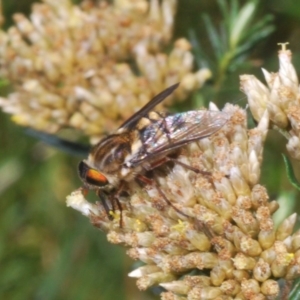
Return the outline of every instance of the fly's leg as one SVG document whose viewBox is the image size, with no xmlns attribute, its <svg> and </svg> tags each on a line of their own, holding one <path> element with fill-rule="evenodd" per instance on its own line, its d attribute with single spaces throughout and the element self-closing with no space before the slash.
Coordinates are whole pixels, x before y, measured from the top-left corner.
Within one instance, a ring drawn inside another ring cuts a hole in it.
<svg viewBox="0 0 300 300">
<path fill-rule="evenodd" d="M 182 162 L 178 160 L 173 158 L 167 157 L 168 161 L 172 161 L 178 164 L 187 169 L 192 171 L 197 174 L 200 174 L 204 176 L 209 176 L 209 178 L 212 174 L 212 173 L 207 171 L 203 171 L 197 168 L 195 168 Z"/>
<path fill-rule="evenodd" d="M 113 220 L 113 214 L 115 211 L 115 206 L 117 206 L 117 208 L 120 212 L 120 217 L 119 224 L 121 229 L 123 226 L 123 217 L 122 212 L 123 210 L 121 204 L 119 200 L 119 197 L 124 187 L 124 182 L 121 182 L 117 190 L 112 193 L 112 194 L 108 196 L 102 191 L 100 189 L 96 192 L 98 197 L 99 197 L 109 219 L 109 220 Z M 108 205 L 106 200 L 107 196 L 112 205 L 112 210 Z"/>
<path fill-rule="evenodd" d="M 137 175 L 136 179 L 143 183 L 155 186 L 159 193 L 167 204 L 172 207 L 175 211 L 185 217 L 189 218 L 190 216 L 184 213 L 173 205 L 171 201 L 169 200 L 168 199 L 163 192 L 160 187 L 159 184 L 156 179 L 151 179 L 145 176 L 141 175 Z"/>
<path fill-rule="evenodd" d="M 162 191 L 158 182 L 153 175 L 154 179 L 151 179 L 147 177 L 142 175 L 138 175 L 136 178 L 136 179 L 145 184 L 148 184 L 153 186 L 157 189 L 159 193 L 167 204 L 173 208 L 177 213 L 187 218 L 191 218 L 191 217 L 183 212 L 172 204 L 172 203 L 166 196 L 163 191 Z M 208 225 L 203 222 L 199 220 L 196 220 L 196 223 L 199 230 L 200 230 L 211 240 L 215 235 Z"/>
<path fill-rule="evenodd" d="M 171 157 L 166 156 L 154 162 L 149 166 L 145 168 L 147 171 L 151 171 L 166 163 L 171 161 L 176 163 L 182 166 L 187 169 L 191 170 L 197 174 L 201 174 L 210 178 L 212 174 L 209 172 L 203 171 L 188 165 L 179 161 L 178 160 Z M 151 179 L 147 177 L 142 175 L 139 175 L 135 178 L 137 179 L 141 182 L 147 184 L 154 185 L 167 204 L 171 206 L 175 211 L 186 217 L 190 217 L 175 207 L 167 198 L 161 189 L 154 175 L 153 178 L 155 179 Z"/>
<path fill-rule="evenodd" d="M 166 157 L 156 161 L 150 165 L 151 166 L 146 169 L 149 170 L 153 170 L 158 167 L 166 163 L 171 161 L 180 165 L 185 168 L 194 172 L 197 174 L 200 174 L 206 177 L 211 177 L 212 173 L 207 171 L 203 171 L 197 168 L 195 168 L 180 161 L 174 158 L 166 156 Z"/>
<path fill-rule="evenodd" d="M 107 198 L 107 195 L 104 193 L 103 193 L 99 188 L 96 192 L 97 195 L 101 201 L 101 203 L 105 210 L 106 214 L 109 219 L 110 220 L 112 221 L 113 220 L 113 216 L 112 216 L 110 207 L 108 206 L 106 198 Z"/>
<path fill-rule="evenodd" d="M 172 161 L 180 165 L 185 168 L 194 172 L 197 174 L 200 174 L 208 178 L 211 182 L 212 177 L 212 173 L 207 171 L 203 171 L 201 170 L 188 165 L 176 159 L 167 157 L 168 161 Z M 229 175 L 223 175 L 227 178 L 229 178 Z"/>
<path fill-rule="evenodd" d="M 121 188 L 119 188 L 117 192 L 114 196 L 114 201 L 117 205 L 118 208 L 120 212 L 120 216 L 119 225 L 121 229 L 123 226 L 123 210 L 121 204 L 119 200 L 119 196 L 122 191 L 123 187 Z"/>
<path fill-rule="evenodd" d="M 110 212 L 111 212 L 111 210 L 107 203 L 107 196 L 102 190 L 98 189 L 97 191 L 96 189 L 96 194 L 100 200 L 102 205 L 103 206 L 107 216 L 110 219 L 108 220 L 113 220 L 113 217 Z M 87 188 L 83 187 L 82 190 L 85 197 L 87 195 L 89 190 Z"/>
<path fill-rule="evenodd" d="M 123 226 L 123 213 L 122 215 L 123 210 L 121 204 L 119 200 L 119 197 L 123 190 L 124 186 L 124 181 L 121 181 L 121 182 L 118 188 L 110 197 L 111 202 L 113 207 L 113 213 L 115 210 L 115 204 L 116 204 L 118 209 L 120 212 L 120 216 L 119 225 L 121 229 Z"/>
<path fill-rule="evenodd" d="M 186 169 L 190 170 L 197 174 L 200 174 L 205 177 L 210 181 L 212 181 L 212 174 L 211 172 L 199 170 L 199 169 L 186 164 L 174 158 L 167 156 L 157 161 L 156 161 L 149 166 L 151 167 L 148 166 L 147 170 L 153 170 L 158 167 L 170 161 L 175 163 L 185 168 Z M 159 185 L 159 184 L 155 178 L 155 175 L 153 180 L 147 177 L 140 175 L 136 177 L 142 182 L 146 183 L 147 184 L 153 184 L 157 189 L 160 194 L 163 198 L 166 203 L 172 207 L 175 211 L 184 216 L 190 218 L 190 216 L 189 216 L 178 209 L 169 201 L 161 189 Z M 211 229 L 210 229 L 208 225 L 198 220 L 197 221 L 197 225 L 198 229 L 202 231 L 207 237 L 211 239 L 215 236 Z"/>
</svg>

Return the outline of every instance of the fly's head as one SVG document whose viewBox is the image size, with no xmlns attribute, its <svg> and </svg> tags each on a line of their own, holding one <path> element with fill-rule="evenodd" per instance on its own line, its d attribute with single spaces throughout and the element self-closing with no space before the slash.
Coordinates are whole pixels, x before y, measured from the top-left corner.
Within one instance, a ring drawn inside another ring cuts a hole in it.
<svg viewBox="0 0 300 300">
<path fill-rule="evenodd" d="M 89 190 L 95 190 L 99 189 L 108 190 L 112 188 L 113 188 L 113 186 L 109 181 L 108 176 L 100 171 L 90 166 L 88 160 L 84 160 L 80 162 L 78 166 L 78 170 L 79 176 L 83 183 L 85 188 Z"/>
</svg>

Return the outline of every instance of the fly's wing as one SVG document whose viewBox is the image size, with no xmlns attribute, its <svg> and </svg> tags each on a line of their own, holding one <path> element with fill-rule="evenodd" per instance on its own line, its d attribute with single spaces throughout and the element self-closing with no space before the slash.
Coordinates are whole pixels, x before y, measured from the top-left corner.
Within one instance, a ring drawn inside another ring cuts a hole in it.
<svg viewBox="0 0 300 300">
<path fill-rule="evenodd" d="M 139 131 L 140 138 L 142 142 L 142 146 L 140 151 L 130 159 L 131 166 L 137 166 L 146 161 L 155 158 L 155 156 L 168 152 L 192 142 L 209 136 L 213 134 L 223 127 L 230 117 L 225 112 L 200 110 L 198 111 L 191 111 L 163 117 L 155 121 L 151 120 L 151 124 Z"/>
<path fill-rule="evenodd" d="M 157 95 L 152 99 L 143 107 L 128 119 L 119 127 L 121 128 L 130 128 L 134 127 L 137 122 L 156 106 L 172 93 L 179 85 L 179 83 L 176 83 L 163 91 Z"/>
</svg>

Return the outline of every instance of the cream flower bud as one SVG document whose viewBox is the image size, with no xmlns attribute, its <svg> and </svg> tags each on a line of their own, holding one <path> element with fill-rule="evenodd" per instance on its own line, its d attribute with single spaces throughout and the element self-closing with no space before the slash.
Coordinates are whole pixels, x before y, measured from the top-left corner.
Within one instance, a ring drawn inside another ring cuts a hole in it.
<svg viewBox="0 0 300 300">
<path fill-rule="evenodd" d="M 239 253 L 234 257 L 233 261 L 236 268 L 236 269 L 241 270 L 251 270 L 255 267 L 256 263 L 255 259 L 252 258 L 244 255 L 245 254 Z"/>
<path fill-rule="evenodd" d="M 189 292 L 188 297 L 189 300 L 204 299 L 211 300 L 215 299 L 222 294 L 222 290 L 218 287 L 198 287 L 196 286 Z"/>
<path fill-rule="evenodd" d="M 279 293 L 279 283 L 274 280 L 267 280 L 263 282 L 261 286 L 261 291 L 264 295 L 269 296 L 277 296 Z"/>
<path fill-rule="evenodd" d="M 163 283 L 159 284 L 168 291 L 170 291 L 177 294 L 181 294 L 186 295 L 191 290 L 191 286 L 189 286 L 186 282 L 182 281 L 172 281 L 174 282 Z"/>
<path fill-rule="evenodd" d="M 246 298 L 253 298 L 260 293 L 260 287 L 257 281 L 253 279 L 246 280 L 246 279 L 242 281 L 241 285 L 241 289 Z"/>
<path fill-rule="evenodd" d="M 258 121 L 261 119 L 267 107 L 267 103 L 269 100 L 270 95 L 268 89 L 258 80 L 253 76 L 251 75 L 242 75 L 241 77 L 240 75 L 241 88 L 243 92 L 247 95 L 248 99 L 249 106 L 254 118 Z"/>
<path fill-rule="evenodd" d="M 241 251 L 246 254 L 250 256 L 258 256 L 262 251 L 262 250 L 258 241 L 255 240 L 250 238 L 250 237 L 245 236 L 243 237 L 242 238 L 240 244 Z"/>
<path fill-rule="evenodd" d="M 234 270 L 233 273 L 234 277 L 238 282 L 242 282 L 245 279 L 249 279 L 250 275 L 250 273 L 248 271 L 244 270 Z"/>
<path fill-rule="evenodd" d="M 236 194 L 239 195 L 245 195 L 249 194 L 250 190 L 249 186 L 244 178 L 243 178 L 241 173 L 238 167 L 235 167 L 230 170 L 230 178 L 231 182 Z"/>
<path fill-rule="evenodd" d="M 279 240 L 284 240 L 287 236 L 291 235 L 292 232 L 297 218 L 297 214 L 295 213 L 288 218 L 283 221 L 281 225 L 277 228 L 276 237 Z"/>
<path fill-rule="evenodd" d="M 186 300 L 186 297 L 184 296 L 180 296 L 175 294 L 171 292 L 163 292 L 161 295 L 161 299 L 164 300 Z"/>
<path fill-rule="evenodd" d="M 161 271 L 161 269 L 155 265 L 144 265 L 146 266 L 142 266 L 132 271 L 128 274 L 129 277 L 138 278 L 142 277 L 143 276 Z"/>
<path fill-rule="evenodd" d="M 226 274 L 224 270 L 218 265 L 212 269 L 210 273 L 211 281 L 214 286 L 218 286 L 222 284 L 222 283 L 225 279 L 226 278 Z"/>
<path fill-rule="evenodd" d="M 283 50 L 279 52 L 279 65 L 280 63 L 279 75 L 283 85 L 287 86 L 288 87 L 296 94 L 298 91 L 298 86 L 299 84 L 296 70 L 295 69 L 291 62 L 291 51 L 289 50 Z"/>
<path fill-rule="evenodd" d="M 296 231 L 292 236 L 292 248 L 294 252 L 295 250 L 295 253 L 298 249 L 299 251 L 300 245 L 300 230 Z"/>
<path fill-rule="evenodd" d="M 70 207 L 79 211 L 84 215 L 86 216 L 90 216 L 92 213 L 96 215 L 98 215 L 99 214 L 98 207 L 95 205 L 88 202 L 84 197 L 81 189 L 79 189 L 75 191 L 71 193 L 72 194 L 67 197 L 66 205 Z"/>
<path fill-rule="evenodd" d="M 206 252 L 200 253 L 195 252 L 187 255 L 177 256 L 166 256 L 161 265 L 160 265 L 163 270 L 166 271 L 182 272 L 192 268 L 196 268 L 200 269 L 211 268 L 215 265 L 217 264 L 217 255 L 213 253 Z"/>
<path fill-rule="evenodd" d="M 300 140 L 298 136 L 291 136 L 291 137 L 288 142 L 286 147 L 292 157 L 298 160 L 300 160 Z"/>
<path fill-rule="evenodd" d="M 162 282 L 167 281 L 165 282 L 171 281 L 175 279 L 175 277 L 173 274 L 164 272 L 158 272 L 150 274 L 149 274 L 142 277 L 137 280 L 137 285 L 140 290 L 145 290 L 149 287 Z"/>
<path fill-rule="evenodd" d="M 220 287 L 224 294 L 233 296 L 240 292 L 240 286 L 237 281 L 233 280 L 234 279 L 230 279 L 225 281 L 221 284 L 221 287 Z"/>
<path fill-rule="evenodd" d="M 259 234 L 258 238 L 260 246 L 264 249 L 268 249 L 269 248 L 274 244 L 276 236 L 275 235 L 275 230 L 270 230 L 266 231 L 262 230 L 259 233 Z"/>
<path fill-rule="evenodd" d="M 253 270 L 253 275 L 256 280 L 262 282 L 266 281 L 271 275 L 271 269 L 269 264 L 262 259 L 259 259 L 259 260 L 255 266 Z"/>
</svg>

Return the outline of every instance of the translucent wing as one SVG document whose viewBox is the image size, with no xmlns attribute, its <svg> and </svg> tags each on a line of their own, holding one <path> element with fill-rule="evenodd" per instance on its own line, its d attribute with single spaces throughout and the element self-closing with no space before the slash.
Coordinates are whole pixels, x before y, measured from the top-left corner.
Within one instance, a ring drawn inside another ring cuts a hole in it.
<svg viewBox="0 0 300 300">
<path fill-rule="evenodd" d="M 190 111 L 162 117 L 155 120 L 148 118 L 150 120 L 150 124 L 139 131 L 140 139 L 142 142 L 142 147 L 130 160 L 131 166 L 137 166 L 145 161 L 150 160 L 161 154 L 166 153 L 194 141 L 207 137 L 218 131 L 228 120 L 230 116 L 224 112 L 199 110 L 197 111 Z"/>
<path fill-rule="evenodd" d="M 156 106 L 172 93 L 179 85 L 179 83 L 176 83 L 163 91 L 150 100 L 147 104 L 138 111 L 123 123 L 120 127 L 121 128 L 125 128 L 134 127 L 137 122 Z"/>
</svg>

